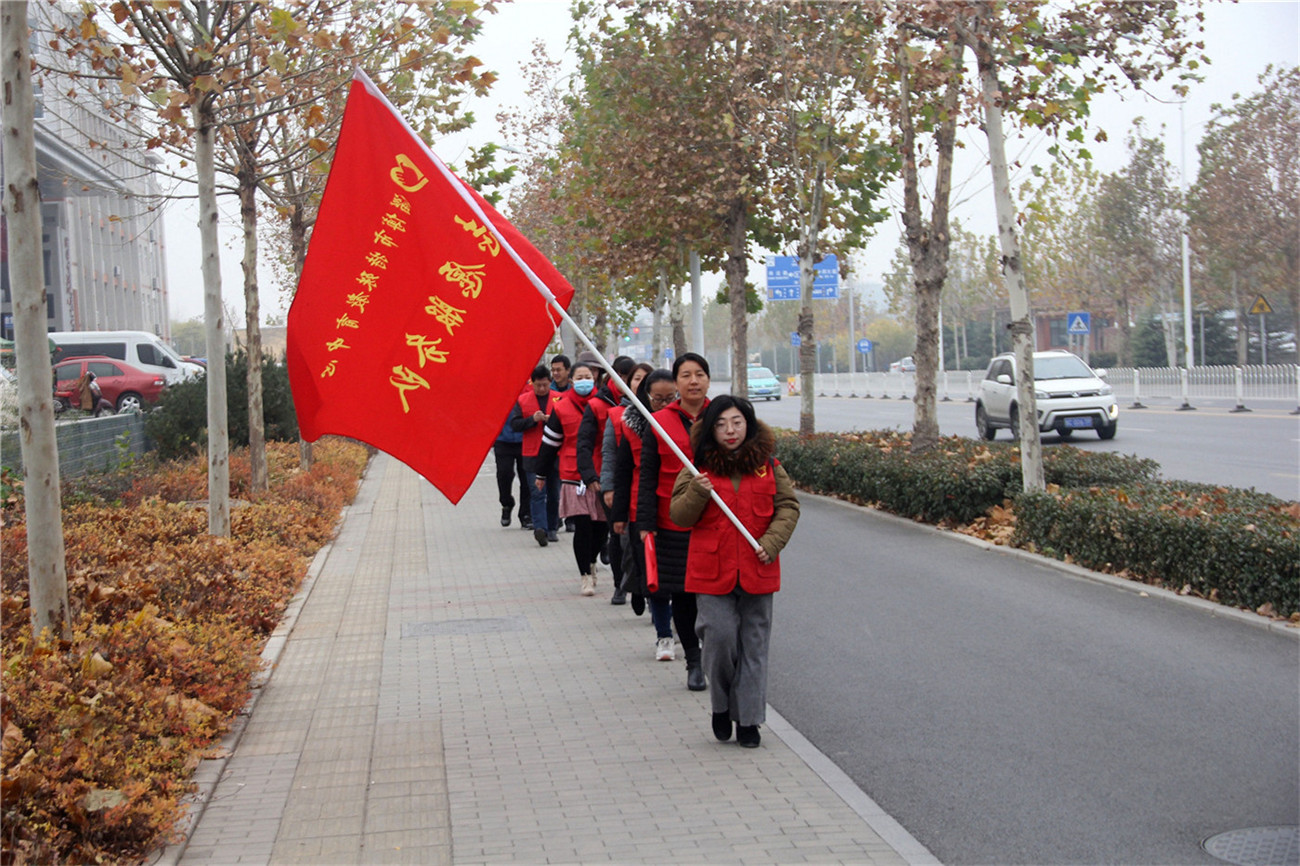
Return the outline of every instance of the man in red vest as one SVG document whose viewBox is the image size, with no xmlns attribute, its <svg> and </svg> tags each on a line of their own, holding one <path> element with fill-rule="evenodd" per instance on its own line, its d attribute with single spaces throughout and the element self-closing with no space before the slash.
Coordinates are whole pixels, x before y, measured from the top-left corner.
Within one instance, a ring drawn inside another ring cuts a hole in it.
<svg viewBox="0 0 1300 866">
<path fill-rule="evenodd" d="M 559 478 L 555 472 L 547 476 L 545 489 L 539 491 L 534 483 L 537 472 L 537 457 L 542 443 L 542 434 L 547 418 L 562 394 L 551 389 L 551 369 L 545 365 L 537 365 L 531 376 L 530 386 L 521 393 L 508 421 L 512 429 L 523 434 L 523 461 L 530 501 L 534 537 L 541 547 L 558 540 Z"/>
</svg>

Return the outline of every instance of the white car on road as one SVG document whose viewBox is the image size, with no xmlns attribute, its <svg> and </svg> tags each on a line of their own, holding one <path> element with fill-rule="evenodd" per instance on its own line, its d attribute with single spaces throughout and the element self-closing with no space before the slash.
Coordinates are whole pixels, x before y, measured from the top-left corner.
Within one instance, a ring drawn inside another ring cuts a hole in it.
<svg viewBox="0 0 1300 866">
<path fill-rule="evenodd" d="M 1112 439 L 1117 432 L 1118 410 L 1111 385 L 1104 381 L 1105 371 L 1094 371 L 1078 357 L 1067 351 L 1046 351 L 1033 353 L 1035 399 L 1037 404 L 1038 428 L 1041 432 L 1054 431 L 1064 440 L 1080 429 L 1094 430 L 1102 440 Z M 1021 423 L 1020 410 L 1017 398 L 1015 358 L 1013 353 L 1004 353 L 993 358 L 980 385 L 975 414 L 977 430 L 983 439 L 993 440 L 999 428 L 1009 428 L 1013 439 L 1019 439 Z"/>
</svg>

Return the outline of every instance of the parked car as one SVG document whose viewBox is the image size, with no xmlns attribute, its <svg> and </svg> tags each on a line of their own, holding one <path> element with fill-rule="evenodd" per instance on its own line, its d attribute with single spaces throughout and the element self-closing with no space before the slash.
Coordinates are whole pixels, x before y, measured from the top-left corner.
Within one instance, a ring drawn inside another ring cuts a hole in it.
<svg viewBox="0 0 1300 866">
<path fill-rule="evenodd" d="M 169 384 L 196 377 L 206 371 L 202 365 L 185 361 L 168 345 L 155 335 L 144 331 L 62 331 L 49 333 L 49 337 L 53 344 L 53 360 L 57 363 L 75 358 L 100 357 L 123 361 L 144 372 L 160 374 Z"/>
<path fill-rule="evenodd" d="M 889 369 L 890 372 L 901 372 L 914 373 L 916 370 L 916 366 L 912 356 L 905 356 L 899 360 L 891 363 Z"/>
<path fill-rule="evenodd" d="M 779 381 L 770 369 L 762 366 L 751 365 L 747 369 L 747 396 L 751 401 L 760 398 L 767 400 L 780 400 L 782 395 L 782 389 Z"/>
<path fill-rule="evenodd" d="M 112 404 L 117 412 L 139 410 L 158 401 L 166 384 L 166 379 L 160 374 L 145 372 L 116 359 L 104 357 L 71 359 L 54 366 L 55 380 L 55 398 L 65 409 L 78 406 L 77 381 L 88 372 L 93 372 L 104 398 Z"/>
<path fill-rule="evenodd" d="M 1117 432 L 1118 410 L 1111 385 L 1104 381 L 1105 370 L 1094 371 L 1078 357 L 1067 351 L 1046 351 L 1033 353 L 1035 395 L 1039 430 L 1043 432 L 1055 430 L 1062 440 L 1068 438 L 1078 429 L 1092 429 L 1104 440 L 1112 439 Z M 1021 418 L 1017 399 L 1015 357 L 1011 352 L 993 357 L 980 385 L 975 412 L 976 427 L 981 438 L 993 440 L 999 428 L 1009 428 L 1013 439 L 1020 437 Z"/>
</svg>

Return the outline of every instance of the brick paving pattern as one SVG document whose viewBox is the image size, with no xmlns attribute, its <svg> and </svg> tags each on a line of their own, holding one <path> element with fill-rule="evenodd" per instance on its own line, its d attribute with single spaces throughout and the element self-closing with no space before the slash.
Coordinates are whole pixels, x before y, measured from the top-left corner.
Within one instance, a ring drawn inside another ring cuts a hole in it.
<svg viewBox="0 0 1300 866">
<path fill-rule="evenodd" d="M 277 660 L 187 842 L 164 851 L 161 860 L 191 866 L 222 864 L 732 863 L 912 863 L 934 861 L 860 792 L 767 728 L 757 751 L 717 742 L 710 733 L 708 695 L 686 690 L 684 662 L 654 662 L 650 620 L 609 604 L 610 571 L 600 566 L 596 598 L 582 598 L 568 535 L 544 549 L 516 524 L 503 529 L 490 465 L 457 507 L 402 463 L 378 454 L 316 573 Z"/>
</svg>

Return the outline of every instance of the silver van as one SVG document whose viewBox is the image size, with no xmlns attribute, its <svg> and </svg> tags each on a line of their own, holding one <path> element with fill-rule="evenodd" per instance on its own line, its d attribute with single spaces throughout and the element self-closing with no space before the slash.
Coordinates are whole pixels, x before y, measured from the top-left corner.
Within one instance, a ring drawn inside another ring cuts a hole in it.
<svg viewBox="0 0 1300 866">
<path fill-rule="evenodd" d="M 202 366 L 182 359 L 174 350 L 155 335 L 144 331 L 69 331 L 48 333 L 55 346 L 53 357 L 54 364 L 72 358 L 92 356 L 104 356 L 121 360 L 144 371 L 160 375 L 170 384 L 192 378 L 205 371 Z"/>
</svg>

